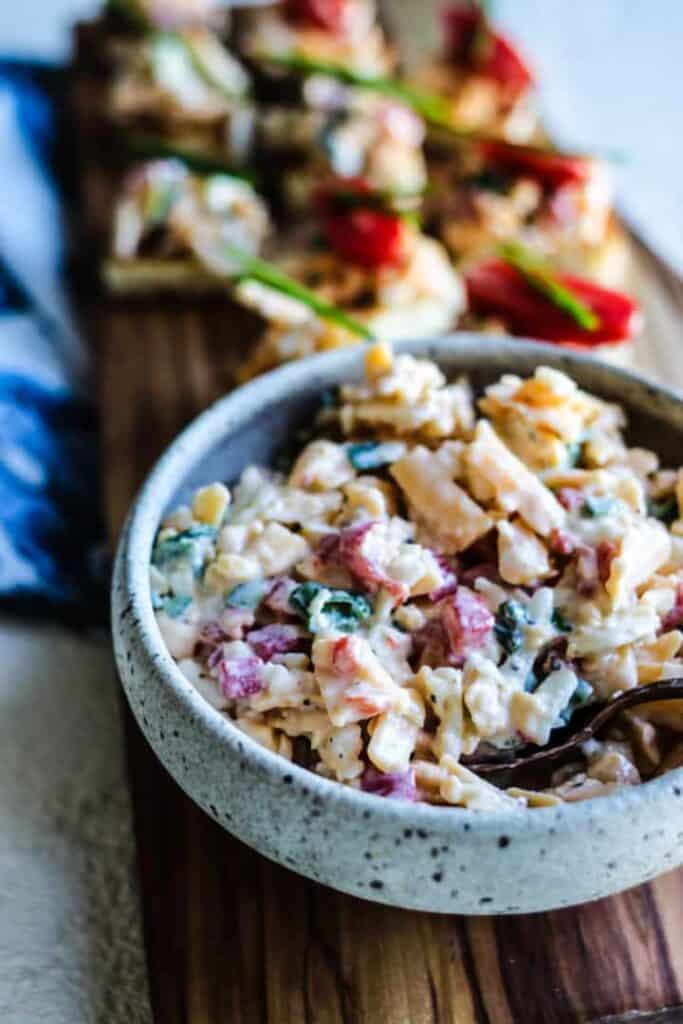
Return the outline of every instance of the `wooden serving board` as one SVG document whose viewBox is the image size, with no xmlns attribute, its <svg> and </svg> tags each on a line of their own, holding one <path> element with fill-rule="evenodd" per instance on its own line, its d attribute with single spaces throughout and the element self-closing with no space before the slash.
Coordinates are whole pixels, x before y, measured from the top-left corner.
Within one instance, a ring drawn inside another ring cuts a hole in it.
<svg viewBox="0 0 683 1024">
<path fill-rule="evenodd" d="M 578 908 L 531 916 L 458 918 L 389 909 L 333 892 L 270 863 L 228 835 L 193 804 L 166 774 L 127 712 L 127 734 L 152 997 L 156 1024 L 537 1024 L 596 1021 L 612 1014 L 679 1007 L 649 1020 L 683 1022 L 683 870 L 627 893 Z M 97 348 L 104 498 L 112 544 L 116 538 L 133 495 L 156 457 L 182 426 L 233 384 L 233 372 L 245 350 L 238 313 L 225 302 L 190 306 L 168 301 L 151 304 L 87 304 L 86 321 Z M 634 243 L 637 278 L 650 326 L 638 345 L 638 362 L 648 373 L 683 389 L 683 361 L 680 350 L 683 285 L 643 247 Z"/>
<path fill-rule="evenodd" d="M 683 869 L 630 892 L 578 908 L 530 916 L 460 918 L 395 910 L 338 894 L 272 864 L 225 833 L 183 794 L 154 756 L 126 707 L 126 730 L 153 1010 L 156 1024 L 566 1024 L 577 1021 L 683 1022 Z M 103 498 L 113 547 L 133 496 L 156 457 L 189 420 L 235 384 L 235 369 L 248 351 L 253 323 L 225 300 L 106 302 L 86 283 L 79 295 L 85 329 L 95 345 L 102 437 Z M 637 344 L 636 365 L 651 377 L 683 389 L 682 337 L 683 283 L 634 239 L 634 279 L 645 309 L 648 328 Z M 100 161 L 81 161 L 81 223 L 90 239 L 101 235 L 111 210 L 111 188 Z M 76 138 L 92 155 L 93 141 L 83 117 Z"/>
</svg>

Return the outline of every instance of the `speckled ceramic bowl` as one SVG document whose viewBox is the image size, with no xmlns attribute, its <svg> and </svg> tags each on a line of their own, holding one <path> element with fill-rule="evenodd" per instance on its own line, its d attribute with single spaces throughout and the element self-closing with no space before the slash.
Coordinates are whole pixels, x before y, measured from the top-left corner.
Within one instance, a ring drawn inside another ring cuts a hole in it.
<svg viewBox="0 0 683 1024">
<path fill-rule="evenodd" d="M 195 487 L 214 479 L 234 480 L 248 462 L 267 463 L 294 429 L 309 420 L 323 389 L 362 374 L 362 349 L 355 348 L 293 364 L 255 381 L 212 406 L 181 434 L 154 468 L 132 509 L 118 549 L 113 588 L 113 630 L 118 667 L 131 707 L 152 747 L 182 788 L 226 829 L 270 858 L 316 880 L 355 895 L 404 907 L 469 914 L 537 911 L 590 900 L 636 884 L 683 862 L 683 769 L 599 800 L 509 814 L 480 812 L 400 802 L 362 793 L 319 777 L 267 751 L 238 730 L 209 705 L 184 678 L 165 649 L 152 611 L 147 566 L 160 515 L 186 498 Z M 460 334 L 438 342 L 403 344 L 397 348 L 434 358 L 450 378 L 467 372 L 477 389 L 510 370 L 527 376 L 540 362 L 565 370 L 587 389 L 623 404 L 630 414 L 631 438 L 658 450 L 666 463 L 679 465 L 683 448 L 683 402 L 627 373 L 551 347 Z"/>
</svg>

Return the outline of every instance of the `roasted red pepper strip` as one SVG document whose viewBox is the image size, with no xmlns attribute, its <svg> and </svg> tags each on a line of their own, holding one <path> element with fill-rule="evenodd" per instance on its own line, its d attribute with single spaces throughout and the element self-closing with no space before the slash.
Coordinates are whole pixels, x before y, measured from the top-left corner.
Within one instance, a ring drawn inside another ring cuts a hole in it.
<svg viewBox="0 0 683 1024">
<path fill-rule="evenodd" d="M 359 198 L 367 194 L 369 198 L 373 192 L 362 179 L 342 179 L 320 187 L 316 195 L 316 201 L 322 217 L 325 233 L 332 249 L 349 262 L 371 269 L 394 265 L 400 262 L 402 256 L 405 236 L 405 223 L 399 215 L 376 209 L 369 202 L 367 208 L 361 205 L 345 208 L 346 200 L 335 203 L 335 190 L 344 198 L 356 192 Z"/>
<path fill-rule="evenodd" d="M 448 9 L 443 13 L 443 22 L 447 43 L 447 52 L 450 59 L 473 67 L 480 73 L 496 81 L 505 91 L 512 101 L 520 96 L 534 83 L 533 74 L 511 42 L 502 34 L 492 28 L 487 22 L 483 10 L 456 7 Z"/>
<path fill-rule="evenodd" d="M 287 0 L 285 5 L 286 13 L 290 20 L 296 23 L 320 29 L 335 34 L 339 34 L 343 31 L 347 0 Z"/>
<path fill-rule="evenodd" d="M 557 274 L 557 280 L 594 312 L 599 321 L 594 330 L 583 329 L 570 316 L 533 288 L 520 272 L 503 260 L 491 260 L 471 268 L 465 276 L 470 311 L 478 315 L 499 318 L 512 334 L 548 341 L 586 347 L 623 341 L 632 337 L 638 327 L 640 319 L 640 307 L 628 296 L 573 275 Z"/>
<path fill-rule="evenodd" d="M 564 186 L 583 184 L 589 178 L 591 171 L 591 160 L 586 157 L 542 150 L 537 148 L 487 138 L 478 143 L 479 150 L 488 167 L 532 178 L 549 190 L 554 191 Z"/>
</svg>

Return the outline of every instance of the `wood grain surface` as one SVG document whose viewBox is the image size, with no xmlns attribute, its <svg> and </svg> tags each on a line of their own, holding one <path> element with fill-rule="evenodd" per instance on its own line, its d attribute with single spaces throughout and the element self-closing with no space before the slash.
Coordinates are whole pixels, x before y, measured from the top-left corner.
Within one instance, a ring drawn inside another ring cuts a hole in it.
<svg viewBox="0 0 683 1024">
<path fill-rule="evenodd" d="M 393 910 L 338 894 L 271 864 L 223 832 L 186 798 L 155 758 L 128 714 L 127 731 L 153 1004 L 157 1024 L 549 1024 L 608 1019 L 628 1011 L 653 1011 L 683 1005 L 683 870 L 630 892 L 578 908 L 531 916 L 459 918 Z M 233 384 L 233 371 L 248 346 L 249 327 L 228 303 L 216 302 L 199 310 L 176 302 L 148 306 L 94 303 L 86 310 L 88 330 L 97 344 L 104 494 L 111 539 L 115 541 L 131 499 L 154 459 L 184 424 Z M 683 287 L 644 247 L 635 244 L 636 275 L 648 318 L 648 329 L 638 345 L 638 361 L 647 373 L 683 388 L 683 362 L 679 353 Z M 683 1009 L 650 1019 L 683 1022 Z"/>
<path fill-rule="evenodd" d="M 681 1024 L 683 1020 L 683 871 L 674 872 L 631 892 L 573 909 L 529 916 L 460 918 L 393 910 L 333 892 L 268 862 L 221 830 L 182 793 L 157 761 L 126 708 L 126 730 L 153 1007 L 156 1024 L 569 1024 L 578 1021 L 605 1024 Z M 103 499 L 113 545 L 131 500 L 152 463 L 183 425 L 234 384 L 234 371 L 250 346 L 254 323 L 227 301 L 130 303 L 104 301 L 94 290 L 92 273 L 79 276 L 78 296 L 85 330 L 95 346 L 102 433 Z M 683 283 L 644 246 L 633 240 L 634 282 L 645 309 L 648 327 L 636 345 L 636 364 L 645 374 L 683 390 Z M 101 237 L 111 206 L 111 183 L 91 158 L 81 161 L 80 224 L 89 238 Z M 83 122 L 75 140 L 92 154 L 95 140 Z"/>
</svg>

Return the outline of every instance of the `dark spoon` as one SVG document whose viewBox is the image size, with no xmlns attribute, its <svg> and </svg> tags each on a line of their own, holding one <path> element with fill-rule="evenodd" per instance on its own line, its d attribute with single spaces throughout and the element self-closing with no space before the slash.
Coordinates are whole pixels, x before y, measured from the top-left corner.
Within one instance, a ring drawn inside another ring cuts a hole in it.
<svg viewBox="0 0 683 1024">
<path fill-rule="evenodd" d="M 534 746 L 524 748 L 528 753 L 503 752 L 489 759 L 476 760 L 476 755 L 471 759 L 463 760 L 467 767 L 481 775 L 490 775 L 549 763 L 565 755 L 596 735 L 605 725 L 621 712 L 636 705 L 674 699 L 683 699 L 683 677 L 645 685 L 626 691 L 618 697 L 601 707 L 581 729 L 556 746 L 539 748 Z"/>
</svg>

